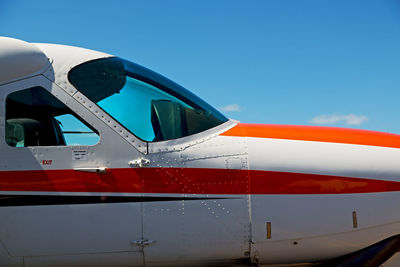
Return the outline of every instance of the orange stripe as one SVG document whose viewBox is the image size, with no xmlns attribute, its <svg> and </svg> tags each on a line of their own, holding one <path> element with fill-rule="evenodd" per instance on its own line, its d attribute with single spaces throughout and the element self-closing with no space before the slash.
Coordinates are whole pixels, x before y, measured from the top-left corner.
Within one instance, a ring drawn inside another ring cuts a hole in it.
<svg viewBox="0 0 400 267">
<path fill-rule="evenodd" d="M 227 136 L 254 137 L 284 139 L 310 141 L 327 142 L 364 145 L 377 146 L 385 147 L 400 148 L 400 135 L 380 132 L 363 130 L 331 127 L 307 126 L 279 125 L 249 124 L 240 123 L 237 126 L 220 135 Z"/>
</svg>

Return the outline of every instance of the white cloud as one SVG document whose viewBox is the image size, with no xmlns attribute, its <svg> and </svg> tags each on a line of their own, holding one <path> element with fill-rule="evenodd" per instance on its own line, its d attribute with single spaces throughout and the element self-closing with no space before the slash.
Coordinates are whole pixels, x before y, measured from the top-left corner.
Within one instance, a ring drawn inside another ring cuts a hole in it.
<svg viewBox="0 0 400 267">
<path fill-rule="evenodd" d="M 310 122 L 316 124 L 332 124 L 344 122 L 347 125 L 360 125 L 367 121 L 368 119 L 367 117 L 363 115 L 358 115 L 352 114 L 344 115 L 333 114 L 329 115 L 320 115 L 313 118 Z"/>
<path fill-rule="evenodd" d="M 241 109 L 240 105 L 236 104 L 229 104 L 231 105 L 227 105 L 221 108 L 222 111 L 229 112 L 236 112 L 241 111 L 242 107 Z"/>
</svg>

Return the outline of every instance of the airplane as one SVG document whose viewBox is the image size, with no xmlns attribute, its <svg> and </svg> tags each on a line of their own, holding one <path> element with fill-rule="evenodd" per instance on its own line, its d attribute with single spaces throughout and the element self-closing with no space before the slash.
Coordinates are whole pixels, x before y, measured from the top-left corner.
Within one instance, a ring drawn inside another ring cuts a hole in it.
<svg viewBox="0 0 400 267">
<path fill-rule="evenodd" d="M 130 61 L 101 52 L 71 46 L 29 42 L 0 36 L 0 266 L 260 266 L 264 265 L 313 266 L 378 266 L 392 257 L 400 247 L 400 135 L 372 131 L 329 127 L 257 124 L 242 123 L 228 118 L 186 89 L 161 75 Z"/>
</svg>

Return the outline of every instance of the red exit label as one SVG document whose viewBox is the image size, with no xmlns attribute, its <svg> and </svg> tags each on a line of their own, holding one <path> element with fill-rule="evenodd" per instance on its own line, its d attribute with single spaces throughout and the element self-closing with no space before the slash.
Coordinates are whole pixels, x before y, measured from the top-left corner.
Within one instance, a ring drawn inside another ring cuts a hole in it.
<svg viewBox="0 0 400 267">
<path fill-rule="evenodd" d="M 52 160 L 42 160 L 42 165 L 51 165 L 52 164 Z"/>
</svg>

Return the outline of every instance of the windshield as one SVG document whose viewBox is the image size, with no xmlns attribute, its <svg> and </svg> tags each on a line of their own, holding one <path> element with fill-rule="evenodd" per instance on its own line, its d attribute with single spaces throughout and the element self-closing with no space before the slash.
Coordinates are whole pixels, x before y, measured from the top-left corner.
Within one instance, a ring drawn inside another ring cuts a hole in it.
<svg viewBox="0 0 400 267">
<path fill-rule="evenodd" d="M 140 139 L 147 141 L 160 141 L 174 139 L 198 133 L 219 125 L 229 120 L 219 112 L 199 98 L 181 86 L 166 78 L 146 68 L 119 58 L 105 58 L 84 63 L 72 69 L 68 76 L 70 82 L 80 91 Z"/>
</svg>

